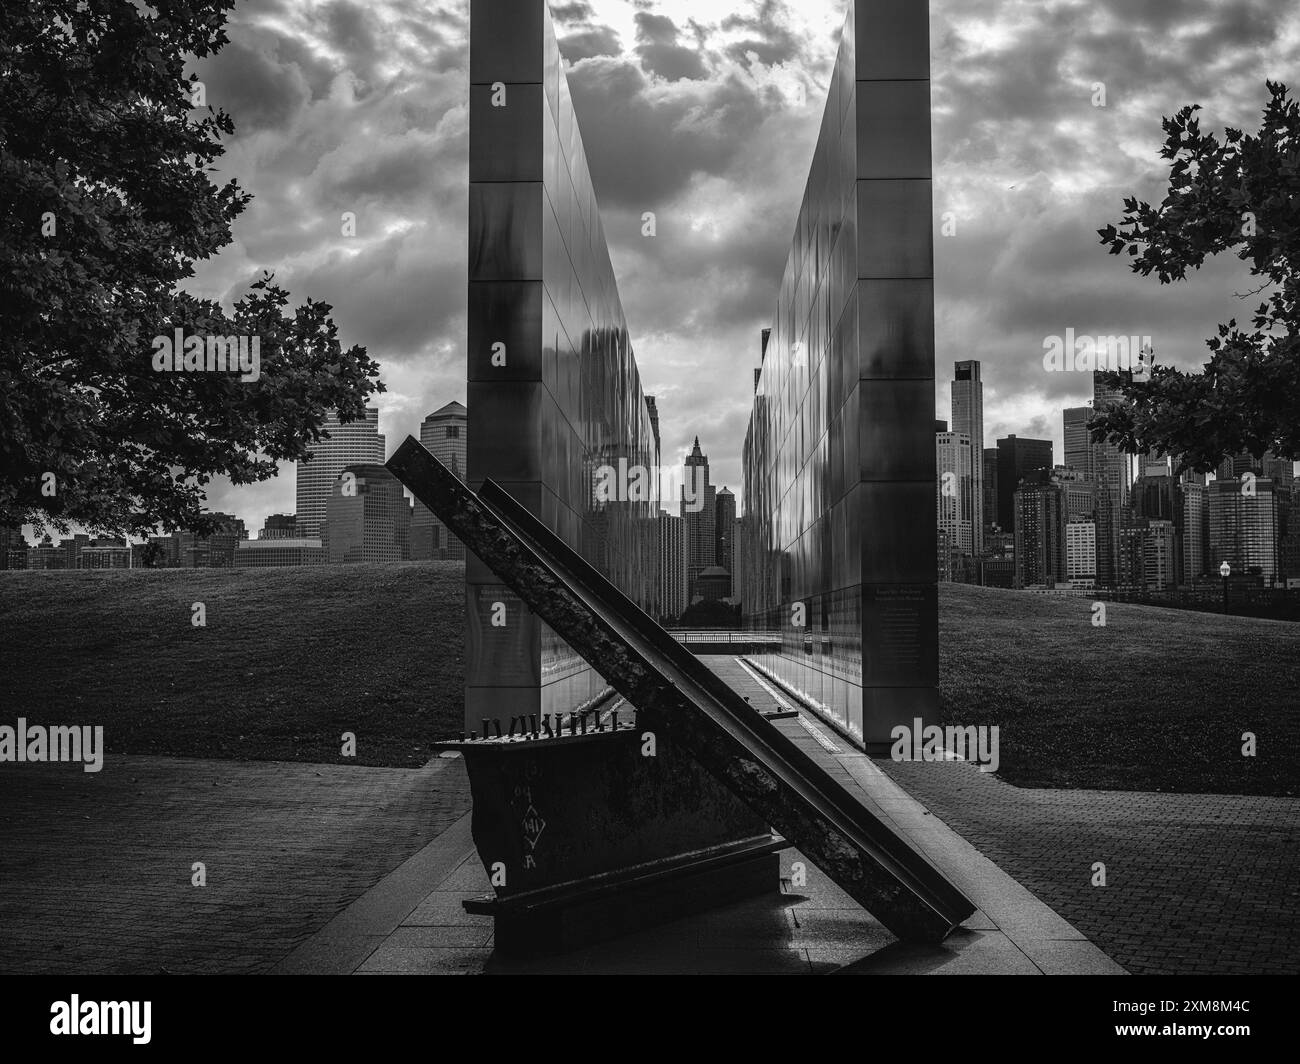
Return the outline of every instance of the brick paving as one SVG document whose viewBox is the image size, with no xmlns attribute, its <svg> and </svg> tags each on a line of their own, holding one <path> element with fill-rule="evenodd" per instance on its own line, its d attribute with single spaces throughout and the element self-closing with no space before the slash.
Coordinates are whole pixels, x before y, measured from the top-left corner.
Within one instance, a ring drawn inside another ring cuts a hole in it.
<svg viewBox="0 0 1300 1064">
<path fill-rule="evenodd" d="M 1300 970 L 1300 800 L 1277 797 L 1017 788 L 961 762 L 897 763 L 882 759 L 874 762 L 943 821 L 1070 922 L 1133 974 L 1294 974 Z M 1093 862 L 1104 862 L 1107 886 L 1092 887 Z"/>
<path fill-rule="evenodd" d="M 68 764 L 0 764 L 0 971 L 8 973 L 251 973 L 265 970 L 465 813 L 471 804 L 462 760 L 435 759 L 421 769 L 191 759 L 117 754 L 95 775 Z M 193 862 L 205 863 L 207 886 L 191 885 Z"/>
</svg>

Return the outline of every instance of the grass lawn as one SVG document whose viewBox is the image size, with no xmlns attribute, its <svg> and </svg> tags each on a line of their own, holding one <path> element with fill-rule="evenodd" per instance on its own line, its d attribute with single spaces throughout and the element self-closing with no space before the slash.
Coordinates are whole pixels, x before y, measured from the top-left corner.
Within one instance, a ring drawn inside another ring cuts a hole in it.
<svg viewBox="0 0 1300 1064">
<path fill-rule="evenodd" d="M 415 767 L 429 759 L 428 742 L 460 731 L 463 717 L 464 565 L 455 561 L 253 569 L 5 572 L 0 577 L 0 724 L 25 716 L 31 724 L 103 724 L 105 748 L 109 751 Z M 341 735 L 348 730 L 357 735 L 356 759 L 341 757 Z M 206 607 L 206 628 L 190 623 L 195 601 Z"/>
<path fill-rule="evenodd" d="M 0 573 L 0 723 L 103 724 L 108 751 L 341 763 L 341 733 L 357 733 L 357 764 L 411 766 L 425 762 L 430 741 L 460 732 L 463 709 L 463 565 L 455 562 L 251 569 Z M 941 704 L 944 723 L 999 725 L 1001 776 L 1018 785 L 1286 795 L 1300 793 L 1300 625 L 1109 602 L 1106 627 L 1093 627 L 1090 602 L 955 585 L 940 585 Z M 1257 735 L 1257 757 L 1241 756 L 1243 731 Z M 205 603 L 207 627 L 191 626 L 191 605 Z"/>
<path fill-rule="evenodd" d="M 1108 603 L 1106 627 L 1093 627 L 1090 600 L 1057 598 L 959 585 L 940 585 L 941 713 L 945 723 L 999 725 L 1001 777 L 1022 786 L 1286 795 L 1300 794 L 1300 625 L 1289 622 L 1230 617 L 1155 607 Z M 1257 757 L 1242 757 L 1243 732 L 1256 735 Z"/>
</svg>

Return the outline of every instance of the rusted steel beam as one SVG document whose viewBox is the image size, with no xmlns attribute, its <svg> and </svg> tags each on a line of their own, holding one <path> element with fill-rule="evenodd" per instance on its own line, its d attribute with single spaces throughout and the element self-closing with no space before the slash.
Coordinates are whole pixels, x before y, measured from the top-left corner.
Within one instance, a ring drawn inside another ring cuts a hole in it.
<svg viewBox="0 0 1300 1064">
<path fill-rule="evenodd" d="M 898 836 L 824 770 L 502 489 L 488 480 L 476 494 L 410 436 L 386 465 L 465 545 L 635 707 L 646 730 L 663 729 L 690 756 L 786 838 L 901 940 L 939 942 L 976 907 L 902 837 Z"/>
</svg>

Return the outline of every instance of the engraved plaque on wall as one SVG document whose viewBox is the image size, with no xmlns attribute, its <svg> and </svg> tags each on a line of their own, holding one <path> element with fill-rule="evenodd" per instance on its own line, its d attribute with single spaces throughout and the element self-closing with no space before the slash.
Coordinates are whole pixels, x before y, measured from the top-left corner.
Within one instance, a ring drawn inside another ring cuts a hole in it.
<svg viewBox="0 0 1300 1064">
<path fill-rule="evenodd" d="M 503 585 L 471 585 L 469 589 L 472 607 L 469 612 L 470 639 L 466 643 L 471 658 L 467 662 L 467 683 L 496 686 L 534 686 L 539 683 L 538 622 L 515 593 Z"/>
<path fill-rule="evenodd" d="M 864 686 L 901 686 L 936 684 L 938 671 L 937 590 L 933 585 L 863 585 Z"/>
</svg>

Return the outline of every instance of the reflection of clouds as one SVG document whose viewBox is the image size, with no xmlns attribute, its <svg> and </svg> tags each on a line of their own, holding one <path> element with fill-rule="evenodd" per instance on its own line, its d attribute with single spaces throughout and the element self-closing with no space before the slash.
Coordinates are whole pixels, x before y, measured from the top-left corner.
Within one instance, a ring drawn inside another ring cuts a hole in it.
<svg viewBox="0 0 1300 1064">
<path fill-rule="evenodd" d="M 1048 5 L 1020 0 L 933 0 L 931 17 L 935 216 L 954 210 L 958 232 L 935 240 L 939 417 L 947 417 L 947 379 L 956 358 L 983 360 L 988 442 L 1042 419 L 1060 445 L 1060 407 L 1087 399 L 1086 382 L 1041 371 L 1042 338 L 1073 326 L 1079 333 L 1153 335 L 1169 364 L 1199 363 L 1215 322 L 1241 310 L 1231 291 L 1249 287 L 1234 262 L 1212 262 L 1191 281 L 1173 288 L 1135 277 L 1099 245 L 1094 230 L 1119 217 L 1124 195 L 1161 198 L 1160 118 L 1193 101 L 1204 104 L 1203 128 L 1257 127 L 1267 74 L 1284 80 L 1300 58 L 1300 16 L 1274 0 L 1070 0 Z M 552 7 L 645 391 L 661 398 L 664 463 L 681 457 L 698 432 L 719 483 L 740 484 L 740 457 L 762 327 L 768 324 L 812 152 L 845 0 L 766 2 L 577 0 Z M 464 396 L 468 5 L 391 0 L 368 3 L 260 0 L 235 9 L 230 44 L 217 58 L 195 64 L 212 104 L 231 112 L 238 131 L 213 180 L 237 179 L 255 198 L 234 228 L 235 242 L 192 281 L 228 303 L 264 267 L 299 301 L 307 296 L 333 303 L 344 344 L 366 344 L 393 392 L 378 397 L 390 441 L 416 431 L 424 413 Z M 291 510 L 292 475 L 275 481 L 278 501 L 264 508 L 267 485 L 214 497 L 218 509 Z M 340 236 L 339 214 L 357 213 L 357 238 Z M 639 235 L 644 210 L 657 214 L 656 239 Z M 1106 83 L 1107 107 L 1091 107 L 1091 84 Z M 807 88 L 807 107 L 794 104 L 800 83 Z"/>
</svg>

